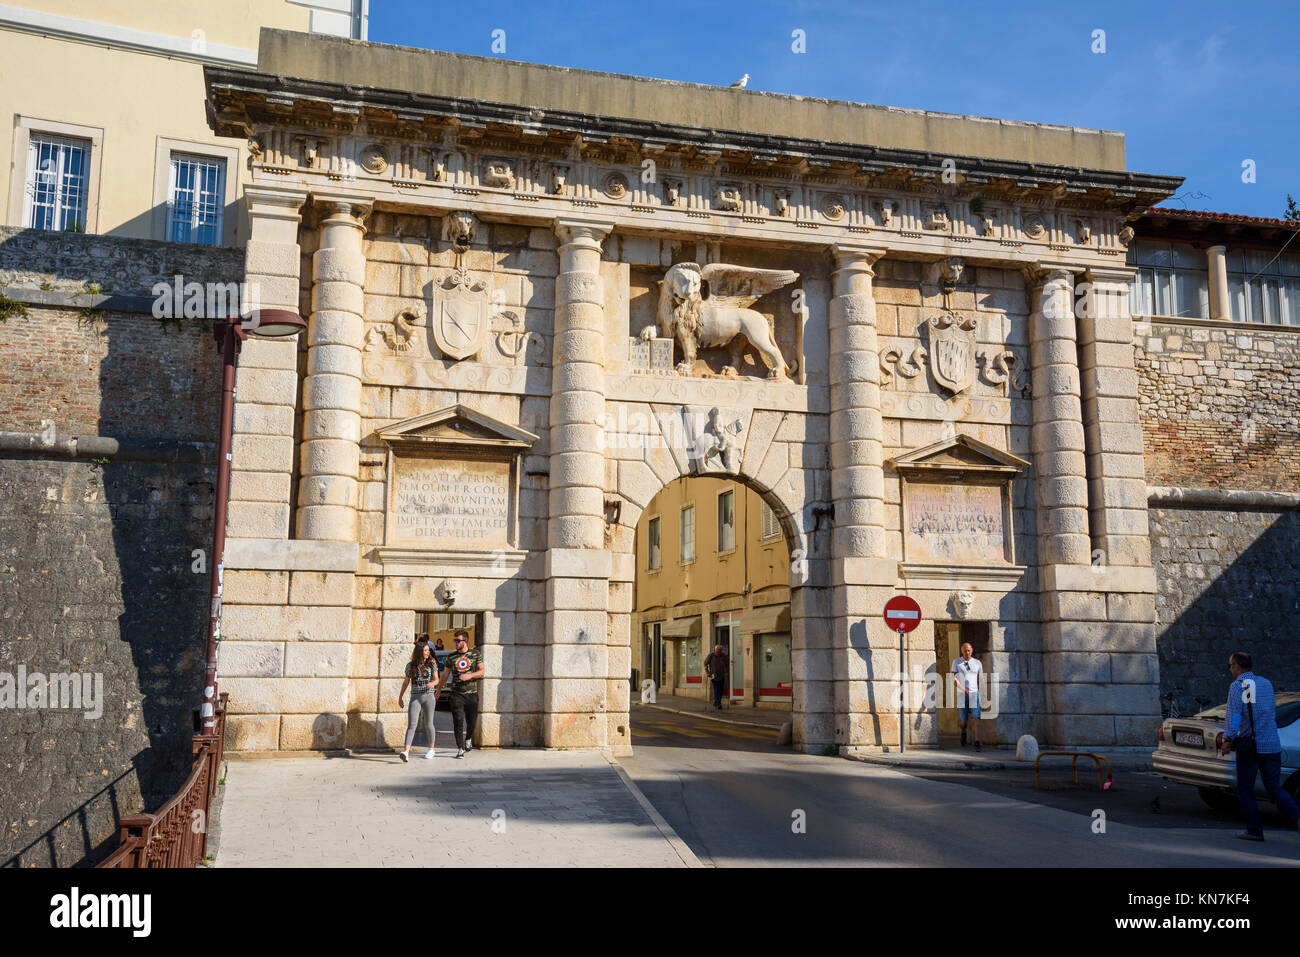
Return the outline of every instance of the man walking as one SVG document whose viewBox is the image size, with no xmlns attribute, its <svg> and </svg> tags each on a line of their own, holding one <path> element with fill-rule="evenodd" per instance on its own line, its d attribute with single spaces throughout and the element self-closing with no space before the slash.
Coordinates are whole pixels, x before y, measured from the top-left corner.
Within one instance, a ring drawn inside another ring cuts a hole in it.
<svg viewBox="0 0 1300 957">
<path fill-rule="evenodd" d="M 722 706 L 722 699 L 728 678 L 729 660 L 722 645 L 720 644 L 715 646 L 713 650 L 706 658 L 704 662 L 704 669 L 711 681 L 714 707 L 720 710 Z"/>
<path fill-rule="evenodd" d="M 440 676 L 438 687 L 439 692 L 450 679 L 450 707 L 453 719 L 453 728 L 458 749 L 457 758 L 461 758 L 472 749 L 472 737 L 478 713 L 479 680 L 485 675 L 480 649 L 468 649 L 468 632 L 458 628 L 453 635 L 455 649 Z"/>
<path fill-rule="evenodd" d="M 968 641 L 960 645 L 960 657 L 954 660 L 952 666 L 953 681 L 958 689 L 958 704 L 961 729 L 961 747 L 967 746 L 967 726 L 970 722 L 970 734 L 977 752 L 982 750 L 978 732 L 980 712 L 979 679 L 982 672 L 982 663 L 973 657 L 973 646 Z"/>
<path fill-rule="evenodd" d="M 1246 652 L 1235 652 L 1229 658 L 1229 670 L 1234 680 L 1230 686 L 1224 735 L 1220 750 L 1236 752 L 1236 785 L 1238 798 L 1246 823 L 1246 831 L 1235 835 L 1241 840 L 1264 841 L 1261 818 L 1254 791 L 1257 774 L 1262 776 L 1265 789 L 1289 823 L 1300 831 L 1300 806 L 1280 784 L 1281 746 L 1276 720 L 1276 707 L 1273 687 L 1267 679 L 1252 673 L 1252 657 Z"/>
</svg>

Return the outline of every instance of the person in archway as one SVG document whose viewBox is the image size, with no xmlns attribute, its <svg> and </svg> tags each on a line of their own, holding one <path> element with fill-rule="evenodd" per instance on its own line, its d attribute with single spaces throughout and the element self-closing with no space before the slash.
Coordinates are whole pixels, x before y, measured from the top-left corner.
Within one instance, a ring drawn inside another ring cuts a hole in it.
<svg viewBox="0 0 1300 957">
<path fill-rule="evenodd" d="M 438 638 L 435 643 L 435 651 L 441 651 L 445 650 L 444 643 L 442 638 Z"/>
<path fill-rule="evenodd" d="M 427 723 L 429 746 L 424 758 L 431 760 L 434 756 L 435 735 L 434 722 L 436 702 L 441 685 L 436 688 L 430 688 L 437 674 L 437 663 L 426 637 L 421 636 L 405 669 L 405 677 L 398 696 L 399 709 L 403 707 L 403 699 L 409 685 L 412 692 L 408 710 L 408 727 L 405 735 L 404 748 L 400 755 L 402 762 L 408 762 L 411 745 L 422 717 Z"/>
<path fill-rule="evenodd" d="M 458 628 L 453 635 L 455 649 L 439 679 L 438 691 L 450 680 L 450 704 L 453 720 L 453 726 L 458 752 L 456 757 L 461 758 L 472 749 L 472 739 L 479 708 L 479 679 L 483 678 L 485 673 L 480 650 L 468 648 L 468 631 Z"/>
<path fill-rule="evenodd" d="M 722 706 L 722 699 L 728 678 L 729 666 L 729 659 L 724 650 L 724 646 L 718 643 L 704 661 L 704 669 L 712 684 L 713 703 L 715 708 L 720 710 Z"/>
<path fill-rule="evenodd" d="M 953 661 L 952 667 L 953 681 L 958 690 L 958 705 L 961 730 L 961 747 L 967 746 L 967 727 L 970 723 L 970 737 L 977 752 L 982 750 L 978 732 L 980 713 L 979 680 L 982 670 L 982 665 L 979 659 L 973 657 L 973 647 L 970 642 L 963 642 L 960 647 L 961 656 Z"/>
</svg>

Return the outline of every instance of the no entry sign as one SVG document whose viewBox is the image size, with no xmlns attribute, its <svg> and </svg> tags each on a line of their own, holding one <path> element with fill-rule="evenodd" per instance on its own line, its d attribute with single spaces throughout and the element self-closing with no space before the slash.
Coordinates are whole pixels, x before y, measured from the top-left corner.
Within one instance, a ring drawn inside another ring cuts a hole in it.
<svg viewBox="0 0 1300 957">
<path fill-rule="evenodd" d="M 919 604 L 909 596 L 903 595 L 897 595 L 889 600 L 884 607 L 884 618 L 887 625 L 892 631 L 903 632 L 909 632 L 918 626 L 921 620 L 921 610 Z"/>
</svg>

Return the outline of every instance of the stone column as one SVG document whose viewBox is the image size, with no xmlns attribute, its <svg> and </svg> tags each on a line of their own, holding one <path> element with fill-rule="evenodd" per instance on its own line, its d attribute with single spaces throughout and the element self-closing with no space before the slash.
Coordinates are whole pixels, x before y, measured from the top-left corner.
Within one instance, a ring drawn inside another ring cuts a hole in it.
<svg viewBox="0 0 1300 957">
<path fill-rule="evenodd" d="M 1084 433 L 1081 418 L 1080 389 L 1074 313 L 1074 273 L 1062 267 L 1052 266 L 1030 271 L 1031 297 L 1030 328 L 1033 420 L 1031 443 L 1036 478 L 1035 496 L 1038 518 L 1040 564 L 1088 564 L 1092 555 L 1088 531 Z"/>
<path fill-rule="evenodd" d="M 1226 247 L 1220 244 L 1206 248 L 1209 279 L 1209 296 L 1210 318 L 1220 320 L 1231 320 L 1231 312 L 1229 288 L 1227 276 Z"/>
<path fill-rule="evenodd" d="M 627 714 L 627 701 L 608 701 L 609 655 L 607 635 L 612 554 L 605 544 L 605 463 L 601 438 L 605 395 L 603 283 L 600 276 L 601 244 L 612 228 L 609 224 L 565 219 L 556 222 L 560 262 L 556 284 L 552 384 L 549 426 L 549 508 L 546 562 L 546 630 L 543 740 L 547 747 L 609 747 L 607 711 Z"/>
<path fill-rule="evenodd" d="M 832 742 L 851 748 L 897 743 L 897 717 L 891 710 L 897 655 L 876 654 L 892 647 L 893 637 L 880 621 L 878 608 L 891 593 L 895 574 L 889 574 L 887 587 L 871 587 L 886 549 L 882 453 L 883 423 L 881 412 L 873 264 L 886 252 L 881 248 L 834 246 L 833 296 L 829 305 L 829 345 L 831 488 L 835 514 L 831 540 L 830 595 L 831 629 L 828 648 L 819 647 L 818 635 L 804 634 L 803 660 L 804 736 L 800 739 L 796 716 L 796 740 L 811 751 Z M 822 727 L 828 704 L 833 708 L 834 728 Z M 830 662 L 829 673 L 817 664 L 818 657 Z"/>
<path fill-rule="evenodd" d="M 351 199 L 316 195 L 316 201 L 324 217 L 319 226 L 319 247 L 313 258 L 312 311 L 309 324 L 307 376 L 303 388 L 304 413 L 296 526 L 298 538 L 352 542 L 357 541 L 357 498 L 359 457 L 365 261 L 362 242 L 368 206 Z"/>
<path fill-rule="evenodd" d="M 228 538 L 288 539 L 290 526 L 290 489 L 294 457 L 293 438 L 298 386 L 298 336 L 287 340 L 260 339 L 251 335 L 243 344 L 238 365 L 232 447 L 232 470 L 227 528 Z M 299 311 L 301 250 L 297 238 L 305 189 L 247 186 L 244 192 L 252 227 L 245 256 L 246 309 L 269 307 Z"/>
</svg>

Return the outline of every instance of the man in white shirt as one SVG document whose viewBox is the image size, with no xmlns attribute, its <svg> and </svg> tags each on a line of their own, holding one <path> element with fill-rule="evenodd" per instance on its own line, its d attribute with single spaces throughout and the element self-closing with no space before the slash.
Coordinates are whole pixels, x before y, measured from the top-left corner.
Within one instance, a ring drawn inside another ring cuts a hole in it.
<svg viewBox="0 0 1300 957">
<path fill-rule="evenodd" d="M 973 657 L 973 646 L 968 642 L 964 642 L 960 647 L 961 657 L 953 661 L 952 667 L 953 681 L 958 690 L 958 705 L 961 728 L 961 744 L 964 748 L 967 743 L 967 725 L 969 720 L 971 727 L 971 738 L 977 752 L 982 750 L 978 732 L 978 723 L 980 715 L 979 680 L 982 673 L 982 663 Z"/>
</svg>

